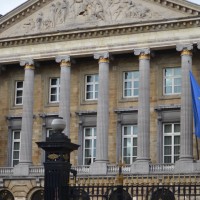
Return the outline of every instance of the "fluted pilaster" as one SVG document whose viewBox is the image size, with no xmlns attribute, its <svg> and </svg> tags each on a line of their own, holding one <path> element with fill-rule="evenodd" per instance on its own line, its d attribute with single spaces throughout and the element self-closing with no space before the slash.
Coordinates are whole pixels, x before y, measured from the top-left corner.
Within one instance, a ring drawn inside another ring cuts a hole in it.
<svg viewBox="0 0 200 200">
<path fill-rule="evenodd" d="M 61 70 L 60 71 L 60 93 L 59 112 L 59 116 L 63 118 L 66 123 L 66 127 L 63 132 L 68 136 L 70 135 L 70 94 L 71 82 L 70 84 L 71 76 L 71 65 L 70 58 L 67 54 L 66 56 L 57 56 L 56 58 L 56 62 L 60 63 Z"/>
</svg>

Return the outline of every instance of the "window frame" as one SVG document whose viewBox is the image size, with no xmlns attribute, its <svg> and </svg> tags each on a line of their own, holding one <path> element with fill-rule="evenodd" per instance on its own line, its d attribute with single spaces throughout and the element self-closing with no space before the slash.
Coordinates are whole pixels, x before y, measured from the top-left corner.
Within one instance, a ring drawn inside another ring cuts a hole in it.
<svg viewBox="0 0 200 200">
<path fill-rule="evenodd" d="M 122 76 L 123 76 L 122 80 L 123 82 L 122 97 L 126 99 L 131 98 L 138 98 L 139 92 L 139 70 L 134 70 L 132 71 L 126 71 L 122 72 Z M 133 87 L 129 88 L 128 89 L 131 90 L 131 94 L 130 96 L 126 96 L 125 94 L 125 90 L 127 90 L 125 87 L 125 83 L 127 82 L 131 82 L 131 86 Z M 130 79 L 125 79 L 125 74 L 127 73 L 132 73 L 132 78 Z M 138 78 L 136 78 L 138 79 L 134 78 L 134 73 L 138 73 Z M 138 83 L 138 87 L 134 87 L 136 80 Z M 136 95 L 134 95 L 134 91 L 137 90 L 138 90 L 138 94 Z"/>
<path fill-rule="evenodd" d="M 20 157 L 20 152 L 21 148 L 20 150 L 21 144 L 21 131 L 19 130 L 12 130 L 12 142 L 11 157 L 11 166 L 14 167 L 14 161 L 17 160 L 18 160 L 18 161 L 17 165 L 19 163 Z M 14 152 L 17 152 L 15 151 L 19 152 L 19 158 L 18 159 L 14 159 Z M 14 149 L 14 145 L 15 143 L 19 143 L 19 149 L 17 150 Z M 19 139 L 15 139 L 15 133 L 19 133 Z"/>
<path fill-rule="evenodd" d="M 49 80 L 49 102 L 50 104 L 59 103 L 60 101 L 60 77 L 50 77 Z M 54 79 L 58 80 L 56 81 L 56 85 L 52 85 L 52 80 Z M 54 87 L 56 91 L 56 93 L 54 94 L 52 94 L 51 91 Z M 52 101 L 51 98 L 53 96 L 57 97 L 56 98 L 56 100 Z"/>
<path fill-rule="evenodd" d="M 179 132 L 175 132 L 175 125 L 179 125 L 179 130 L 180 128 L 180 123 L 176 122 L 172 122 L 170 123 L 163 123 L 163 163 L 166 164 L 174 164 L 178 159 L 179 161 L 180 153 L 180 130 Z M 165 125 L 171 125 L 172 129 L 173 130 L 169 133 L 165 133 Z M 170 155 L 166 155 L 165 152 L 165 147 L 166 147 L 169 146 L 171 147 L 171 153 Z M 165 137 L 171 137 L 171 144 L 169 145 L 165 145 Z M 174 154 L 175 149 L 174 151 L 175 146 L 179 146 L 179 154 Z M 165 162 L 165 157 L 167 156 L 171 158 L 171 162 L 169 162 L 171 163 Z M 175 144 L 175 137 L 178 136 L 179 136 L 179 145 Z M 175 157 L 178 156 L 178 157 L 175 161 Z"/>
<path fill-rule="evenodd" d="M 91 148 L 87 148 L 87 149 L 91 149 L 92 153 L 93 154 L 89 157 L 86 158 L 91 159 L 90 160 L 90 164 L 89 165 L 94 162 L 96 158 L 96 145 L 95 147 L 96 141 L 96 131 L 97 131 L 95 126 L 90 126 L 92 127 L 84 127 L 83 130 L 83 165 L 87 165 L 89 164 L 86 164 L 86 159 L 85 153 L 86 155 L 85 151 L 86 153 L 86 139 L 88 140 L 92 140 L 92 146 Z M 90 130 L 92 134 L 91 136 L 87 136 L 85 135 L 86 133 L 86 129 L 90 129 Z"/>
<path fill-rule="evenodd" d="M 167 67 L 163 68 L 163 95 L 167 96 L 174 95 L 180 95 L 181 93 L 182 86 L 181 83 L 181 77 L 182 79 L 181 72 L 181 67 L 176 66 L 178 67 Z M 166 81 L 167 78 L 166 73 L 167 68 L 168 69 L 172 70 L 173 75 L 167 79 L 171 79 L 172 83 L 171 87 L 172 89 L 171 93 L 167 93 L 166 90 L 167 86 Z M 174 75 L 174 70 L 176 69 L 180 69 L 180 75 Z M 175 79 L 178 79 L 176 78 L 180 78 L 180 85 L 175 85 Z M 180 87 L 180 92 L 175 92 L 175 87 L 177 87 L 175 86 Z"/>
<path fill-rule="evenodd" d="M 98 95 L 99 89 L 98 91 L 99 85 L 99 74 L 97 73 L 93 74 L 89 74 L 85 75 L 84 83 L 85 87 L 84 96 L 85 101 L 97 101 L 98 99 Z M 89 76 L 93 77 L 93 81 L 91 82 L 87 82 L 87 77 L 89 77 Z M 87 87 L 87 86 L 92 86 L 93 89 L 91 89 L 93 90 L 88 92 Z M 87 95 L 89 92 L 92 93 L 92 98 L 87 98 Z M 97 76 L 97 80 L 96 82 L 96 78 Z M 96 91 L 96 87 L 97 85 L 97 89 Z M 97 93 L 97 98 L 96 96 Z"/>
<path fill-rule="evenodd" d="M 135 161 L 137 157 L 137 145 L 135 146 L 133 142 L 133 141 L 136 137 L 136 144 L 138 141 L 138 125 L 136 124 L 128 124 L 126 125 L 122 125 L 122 159 L 125 163 L 125 159 L 123 158 L 127 157 L 126 158 L 130 157 L 130 163 L 126 163 L 126 164 L 130 164 L 131 165 L 134 161 L 135 163 Z M 131 139 L 131 155 L 129 156 L 125 155 L 127 156 L 124 156 L 124 143 L 125 139 L 126 139 L 129 138 Z M 125 131 L 125 127 L 130 127 L 131 129 L 131 134 L 126 136 L 124 133 Z M 133 148 L 136 148 L 136 155 L 133 155 Z M 134 126 L 137 130 L 136 135 L 135 132 L 132 130 L 134 130 Z"/>
<path fill-rule="evenodd" d="M 15 106 L 19 106 L 23 105 L 23 94 L 24 90 L 23 92 L 24 88 L 24 81 L 22 80 L 16 80 L 15 83 L 15 89 L 14 104 Z M 18 83 L 22 83 L 22 87 L 19 88 L 17 87 Z M 22 93 L 21 97 L 20 95 L 19 97 L 17 93 L 19 92 L 17 91 L 21 91 Z M 21 103 L 17 103 L 17 99 L 21 99 Z"/>
</svg>

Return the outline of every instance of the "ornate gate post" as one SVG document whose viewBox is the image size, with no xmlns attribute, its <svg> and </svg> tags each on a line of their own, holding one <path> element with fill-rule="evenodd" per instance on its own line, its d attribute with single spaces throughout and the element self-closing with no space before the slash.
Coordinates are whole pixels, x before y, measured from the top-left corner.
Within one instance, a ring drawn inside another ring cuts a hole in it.
<svg viewBox="0 0 200 200">
<path fill-rule="evenodd" d="M 59 118 L 60 119 L 54 119 L 52 122 L 52 127 L 54 130 L 54 132 L 46 141 L 42 142 L 37 142 L 37 145 L 44 150 L 46 154 L 45 157 L 44 167 L 45 169 L 45 177 L 44 196 L 44 200 L 67 200 L 68 198 L 69 179 L 71 166 L 70 161 L 70 153 L 73 151 L 78 149 L 79 145 L 73 143 L 72 144 L 70 139 L 63 133 L 61 132 L 63 131 L 65 127 L 65 123 L 63 119 Z"/>
</svg>

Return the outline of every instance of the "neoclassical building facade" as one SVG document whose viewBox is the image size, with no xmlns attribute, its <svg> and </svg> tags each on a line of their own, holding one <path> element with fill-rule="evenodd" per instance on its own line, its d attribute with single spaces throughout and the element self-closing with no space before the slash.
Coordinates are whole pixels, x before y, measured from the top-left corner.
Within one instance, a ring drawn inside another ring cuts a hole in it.
<svg viewBox="0 0 200 200">
<path fill-rule="evenodd" d="M 81 178 L 96 177 L 114 177 L 118 171 L 118 164 L 121 159 L 124 163 L 123 173 L 127 176 L 176 176 L 181 174 L 188 177 L 195 176 L 199 181 L 200 163 L 198 156 L 198 141 L 194 134 L 193 118 L 189 71 L 192 71 L 197 81 L 200 82 L 199 76 L 200 72 L 200 6 L 184 0 L 39 0 L 30 0 L 0 18 L 0 114 L 0 195 L 12 195 L 16 200 L 37 199 L 41 198 L 44 184 L 44 152 L 38 148 L 36 142 L 43 141 L 52 134 L 51 121 L 57 117 L 62 117 L 66 123 L 65 134 L 70 138 L 72 142 L 80 145 L 79 150 L 71 154 L 71 164 Z"/>
</svg>

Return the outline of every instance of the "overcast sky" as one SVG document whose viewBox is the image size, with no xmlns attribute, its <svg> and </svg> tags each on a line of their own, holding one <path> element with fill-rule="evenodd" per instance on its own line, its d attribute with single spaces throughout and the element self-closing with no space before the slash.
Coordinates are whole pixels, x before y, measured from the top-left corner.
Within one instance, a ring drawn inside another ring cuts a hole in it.
<svg viewBox="0 0 200 200">
<path fill-rule="evenodd" d="M 21 4 L 27 1 L 28 0 L 0 0 L 0 14 L 4 15 L 8 12 L 15 8 Z M 200 0 L 187 0 L 198 4 L 200 4 Z"/>
</svg>

